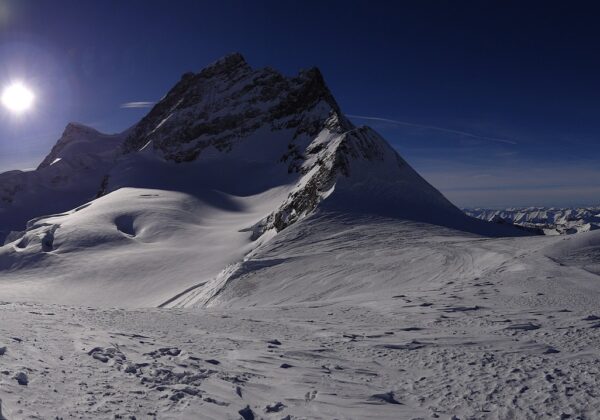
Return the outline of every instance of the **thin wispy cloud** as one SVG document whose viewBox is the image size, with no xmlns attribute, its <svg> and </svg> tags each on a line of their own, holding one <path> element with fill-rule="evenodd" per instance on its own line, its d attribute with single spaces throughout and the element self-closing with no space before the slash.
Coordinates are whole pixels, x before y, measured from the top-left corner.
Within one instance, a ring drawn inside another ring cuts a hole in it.
<svg viewBox="0 0 600 420">
<path fill-rule="evenodd" d="M 508 139 L 495 137 L 484 136 L 464 131 L 457 130 L 441 127 L 421 124 L 378 117 L 347 114 L 346 115 L 350 118 L 383 122 L 398 125 L 442 132 L 481 140 L 514 145 L 518 144 L 516 141 Z"/>
<path fill-rule="evenodd" d="M 120 108 L 151 108 L 155 103 L 156 102 L 144 101 L 138 101 L 134 102 L 128 102 L 121 104 Z"/>
</svg>

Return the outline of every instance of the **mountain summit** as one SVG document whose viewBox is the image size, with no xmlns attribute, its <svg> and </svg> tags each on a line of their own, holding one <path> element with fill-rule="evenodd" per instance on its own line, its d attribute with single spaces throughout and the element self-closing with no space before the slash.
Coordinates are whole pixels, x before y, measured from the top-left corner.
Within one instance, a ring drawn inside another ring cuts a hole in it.
<svg viewBox="0 0 600 420">
<path fill-rule="evenodd" d="M 355 127 L 343 114 L 317 68 L 302 71 L 295 77 L 286 77 L 271 68 L 252 69 L 240 54 L 234 53 L 219 60 L 198 73 L 186 73 L 164 98 L 134 127 L 121 148 L 127 154 L 146 151 L 172 162 L 198 162 L 222 159 L 223 163 L 210 178 L 218 178 L 231 171 L 224 166 L 231 166 L 242 175 L 235 183 L 244 184 L 254 192 L 253 182 L 265 188 L 282 185 L 292 186 L 286 199 L 266 218 L 257 224 L 259 233 L 274 227 L 278 231 L 313 211 L 328 196 L 325 207 L 345 211 L 363 211 L 444 224 L 460 223 L 466 228 L 471 221 L 417 174 L 409 166 L 381 137 L 368 127 Z M 221 181 L 216 181 L 217 190 L 240 193 L 241 186 L 224 186 Z M 250 163 L 253 167 L 251 178 L 244 175 L 244 170 Z M 118 187 L 131 186 L 131 179 L 119 182 Z"/>
<path fill-rule="evenodd" d="M 300 73 L 297 77 L 287 78 L 269 68 L 254 70 L 246 63 L 241 55 L 236 53 L 225 57 L 196 74 L 186 72 L 181 79 L 135 128 L 124 144 L 124 150 L 128 152 L 138 150 L 150 142 L 154 148 L 162 151 L 166 159 L 178 162 L 195 160 L 205 148 L 212 146 L 222 151 L 230 150 L 239 139 L 247 137 L 266 126 L 272 130 L 293 129 L 292 138 L 296 138 L 303 134 L 315 135 L 323 128 L 324 120 L 332 114 L 341 114 L 318 69 L 314 68 Z"/>
<path fill-rule="evenodd" d="M 380 135 L 368 127 L 356 127 L 345 117 L 316 67 L 289 78 L 270 68 L 254 69 L 238 54 L 230 54 L 197 73 L 186 73 L 137 125 L 118 135 L 106 135 L 79 124 L 69 124 L 60 140 L 35 171 L 0 173 L 0 237 L 6 244 L 0 248 L 0 271 L 11 292 L 25 298 L 107 305 L 117 299 L 125 306 L 154 306 L 173 301 L 174 296 L 191 287 L 204 292 L 195 305 L 221 292 L 232 267 L 255 254 L 279 233 L 311 216 L 349 220 L 399 220 L 438 225 L 472 234 L 492 236 L 524 234 L 509 226 L 496 225 L 468 217 L 419 176 Z M 20 280 L 21 289 L 10 282 Z"/>
</svg>

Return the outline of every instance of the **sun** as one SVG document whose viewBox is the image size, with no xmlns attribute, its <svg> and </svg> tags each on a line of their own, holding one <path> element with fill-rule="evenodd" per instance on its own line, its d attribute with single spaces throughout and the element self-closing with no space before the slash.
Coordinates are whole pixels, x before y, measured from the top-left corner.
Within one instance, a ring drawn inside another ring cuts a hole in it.
<svg viewBox="0 0 600 420">
<path fill-rule="evenodd" d="M 32 107 L 34 100 L 34 94 L 27 86 L 20 82 L 14 82 L 4 88 L 1 98 L 1 101 L 4 106 L 11 111 L 18 114 L 25 112 Z"/>
</svg>

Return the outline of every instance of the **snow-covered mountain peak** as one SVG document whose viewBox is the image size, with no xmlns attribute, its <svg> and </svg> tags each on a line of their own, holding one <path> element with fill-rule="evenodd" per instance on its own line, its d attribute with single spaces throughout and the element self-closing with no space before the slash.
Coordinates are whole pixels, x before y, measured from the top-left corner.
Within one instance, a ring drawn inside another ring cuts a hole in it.
<svg viewBox="0 0 600 420">
<path fill-rule="evenodd" d="M 205 77 L 210 77 L 214 75 L 225 74 L 230 74 L 237 71 L 244 70 L 251 70 L 251 68 L 242 55 L 238 52 L 233 52 L 219 59 L 202 69 L 201 72 Z"/>
<path fill-rule="evenodd" d="M 76 122 L 69 122 L 66 126 L 63 132 L 62 137 L 71 136 L 88 133 L 95 133 L 93 134 L 99 133 L 99 131 L 89 126 Z"/>
<path fill-rule="evenodd" d="M 0 245 L 11 231 L 22 231 L 26 227 L 26 222 L 32 218 L 68 210 L 95 198 L 101 188 L 102 179 L 112 166 L 125 136 L 127 132 L 112 135 L 104 134 L 90 127 L 77 123 L 69 123 L 49 154 L 45 157 L 36 170 L 22 171 L 12 171 L 0 174 Z"/>
<path fill-rule="evenodd" d="M 267 216 L 252 227 L 255 238 L 272 229 L 279 231 L 309 215 L 327 198 L 326 208 L 338 211 L 360 211 L 441 223 L 467 225 L 461 212 L 415 172 L 410 167 L 385 140 L 368 127 L 355 127 L 343 114 L 318 68 L 303 70 L 293 77 L 287 77 L 270 68 L 252 69 L 238 53 L 222 59 L 196 74 L 187 73 L 132 131 L 123 144 L 125 155 L 150 154 L 168 162 L 191 162 L 203 168 L 190 177 L 199 179 L 194 194 L 199 195 L 198 186 L 234 194 L 256 194 L 271 188 L 284 186 L 288 193 Z M 129 177 L 123 179 L 120 169 L 111 174 L 107 192 L 126 186 L 157 188 L 138 170 L 128 170 Z M 182 190 L 181 183 L 176 186 L 160 184 L 161 188 Z M 209 161 L 217 166 L 208 172 Z M 127 169 L 141 165 L 126 163 Z M 139 181 L 131 186 L 132 176 Z M 225 185 L 223 179 L 233 180 Z"/>
</svg>

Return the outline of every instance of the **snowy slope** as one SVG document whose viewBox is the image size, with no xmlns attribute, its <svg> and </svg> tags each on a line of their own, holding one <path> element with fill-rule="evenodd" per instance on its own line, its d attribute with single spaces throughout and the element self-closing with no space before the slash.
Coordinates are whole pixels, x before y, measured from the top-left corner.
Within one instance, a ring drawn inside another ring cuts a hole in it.
<svg viewBox="0 0 600 420">
<path fill-rule="evenodd" d="M 573 237 L 569 237 L 568 240 L 558 241 L 554 244 L 545 250 L 546 255 L 560 263 L 581 268 L 593 273 L 600 275 L 600 231 L 596 230 L 593 232 L 582 233 Z"/>
<path fill-rule="evenodd" d="M 7 350 L 0 358 L 5 374 L 0 375 L 0 395 L 7 418 L 105 418 L 124 417 L 172 419 L 238 419 L 250 410 L 256 418 L 381 419 L 445 418 L 512 419 L 596 418 L 600 415 L 598 351 L 600 344 L 600 293 L 597 274 L 547 258 L 550 249 L 567 242 L 562 237 L 484 238 L 426 224 L 393 220 L 312 216 L 280 233 L 261 253 L 252 255 L 207 309 L 139 309 L 83 308 L 50 304 L 5 302 L 0 307 L 0 346 Z M 18 385 L 17 374 L 26 374 L 28 385 Z M 588 237 L 598 246 L 596 231 Z"/>
<path fill-rule="evenodd" d="M 3 273 L 0 283 L 0 295 L 9 298 L 106 306 L 156 306 L 201 279 L 214 277 L 224 267 L 242 258 L 244 254 L 261 242 L 250 242 L 247 233 L 239 232 L 268 213 L 270 202 L 278 191 L 270 191 L 245 200 L 216 192 L 202 200 L 187 194 L 162 190 L 123 188 L 72 211 L 31 221 L 25 234 L 0 250 L 0 269 Z"/>
<path fill-rule="evenodd" d="M 407 220 L 401 222 L 388 218 L 350 215 L 342 213 L 321 213 L 287 229 L 267 243 L 248 254 L 244 261 L 229 267 L 216 278 L 170 302 L 168 306 L 185 307 L 231 307 L 266 306 L 326 302 L 348 304 L 357 302 L 379 304 L 390 297 L 412 290 L 444 290 L 444 285 L 475 278 L 508 278 L 515 287 L 524 279 L 544 283 L 543 276 L 555 276 L 554 270 L 563 265 L 585 268 L 589 273 L 568 272 L 579 282 L 576 288 L 587 287 L 591 297 L 600 291 L 595 285 L 598 279 L 588 273 L 600 274 L 600 237 L 596 232 L 578 235 L 566 242 L 560 237 L 532 237 L 513 240 L 502 238 L 487 238 L 461 231 Z"/>
</svg>

